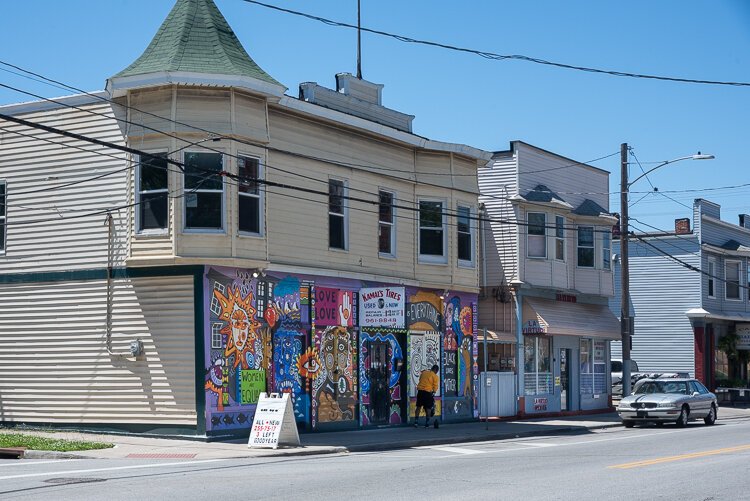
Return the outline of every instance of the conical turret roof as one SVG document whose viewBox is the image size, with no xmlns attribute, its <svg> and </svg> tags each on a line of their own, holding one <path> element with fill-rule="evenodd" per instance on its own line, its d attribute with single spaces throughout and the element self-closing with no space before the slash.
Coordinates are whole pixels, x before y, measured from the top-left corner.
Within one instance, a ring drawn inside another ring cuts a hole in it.
<svg viewBox="0 0 750 501">
<path fill-rule="evenodd" d="M 142 55 L 128 67 L 112 78 L 121 78 L 147 74 L 167 72 L 181 72 L 220 75 L 228 75 L 253 78 L 274 85 L 282 85 L 259 67 L 247 53 L 226 20 L 212 0 L 177 0 L 175 5 Z"/>
</svg>

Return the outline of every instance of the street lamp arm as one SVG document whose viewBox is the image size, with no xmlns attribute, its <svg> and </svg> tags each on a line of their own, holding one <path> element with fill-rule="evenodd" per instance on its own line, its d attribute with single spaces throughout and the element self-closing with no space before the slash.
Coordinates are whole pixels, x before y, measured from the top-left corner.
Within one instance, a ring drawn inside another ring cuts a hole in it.
<svg viewBox="0 0 750 501">
<path fill-rule="evenodd" d="M 654 171 L 666 165 L 680 161 L 685 160 L 700 160 L 713 159 L 714 157 L 713 155 L 709 155 L 703 154 L 698 153 L 698 154 L 687 156 L 681 157 L 663 162 L 650 169 L 634 179 L 627 184 L 628 188 L 634 184 L 639 180 Z"/>
</svg>

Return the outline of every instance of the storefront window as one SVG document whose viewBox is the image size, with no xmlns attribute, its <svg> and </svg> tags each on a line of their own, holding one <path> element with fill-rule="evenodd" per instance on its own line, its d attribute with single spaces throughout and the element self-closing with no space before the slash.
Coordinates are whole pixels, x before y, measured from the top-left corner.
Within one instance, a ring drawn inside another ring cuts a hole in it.
<svg viewBox="0 0 750 501">
<path fill-rule="evenodd" d="M 539 336 L 526 336 L 524 340 L 524 365 L 525 369 L 524 380 L 525 395 L 544 394 L 548 394 L 552 393 L 552 377 L 550 366 L 551 338 Z"/>
<path fill-rule="evenodd" d="M 592 352 L 592 339 L 580 339 L 580 390 L 581 394 L 593 394 L 593 375 Z"/>
<path fill-rule="evenodd" d="M 606 341 L 602 340 L 594 340 L 594 394 L 600 394 L 607 393 L 606 386 Z"/>
</svg>

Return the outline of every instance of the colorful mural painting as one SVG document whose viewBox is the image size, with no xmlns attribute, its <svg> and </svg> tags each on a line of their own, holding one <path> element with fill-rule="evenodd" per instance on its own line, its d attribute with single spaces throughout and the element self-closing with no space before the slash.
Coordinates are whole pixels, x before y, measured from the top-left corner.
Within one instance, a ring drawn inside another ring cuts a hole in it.
<svg viewBox="0 0 750 501">
<path fill-rule="evenodd" d="M 309 393 L 298 369 L 298 361 L 309 345 L 309 315 L 308 294 L 297 278 L 253 277 L 252 271 L 215 267 L 208 267 L 204 281 L 207 317 L 206 336 L 207 371 L 205 384 L 206 394 L 206 427 L 208 432 L 223 432 L 247 428 L 252 421 L 259 393 L 265 391 L 291 393 L 297 420 L 304 423 L 309 419 Z"/>
<path fill-rule="evenodd" d="M 340 326 L 333 326 L 315 330 L 315 348 L 320 358 L 320 368 L 312 382 L 312 425 L 315 430 L 331 423 L 348 427 L 356 426 L 357 420 L 356 410 L 357 404 L 357 394 L 356 337 L 353 329 Z"/>
<path fill-rule="evenodd" d="M 406 371 L 404 343 L 406 336 L 406 330 L 385 330 L 369 329 L 360 333 L 360 350 L 359 363 L 360 385 L 360 425 L 365 426 L 376 424 L 399 424 L 406 421 Z"/>
<path fill-rule="evenodd" d="M 444 386 L 446 390 L 444 401 L 444 419 L 464 419 L 473 417 L 473 411 L 475 404 L 474 385 L 475 387 L 476 354 L 474 310 L 476 304 L 466 302 L 458 295 L 446 298 L 444 315 L 445 321 L 445 335 L 444 342 L 443 369 L 445 373 Z"/>
<path fill-rule="evenodd" d="M 263 273 L 254 270 L 207 266 L 204 277 L 205 393 L 206 432 L 210 434 L 241 433 L 250 428 L 260 392 L 288 392 L 291 396 L 298 425 L 316 430 L 351 428 L 359 426 L 404 424 L 413 415 L 417 383 L 421 371 L 437 364 L 440 368 L 441 387 L 436 396 L 436 412 L 445 419 L 467 419 L 476 413 L 476 295 L 455 293 L 443 299 L 435 292 L 339 278 Z M 358 309 L 367 304 L 366 314 Z"/>
</svg>

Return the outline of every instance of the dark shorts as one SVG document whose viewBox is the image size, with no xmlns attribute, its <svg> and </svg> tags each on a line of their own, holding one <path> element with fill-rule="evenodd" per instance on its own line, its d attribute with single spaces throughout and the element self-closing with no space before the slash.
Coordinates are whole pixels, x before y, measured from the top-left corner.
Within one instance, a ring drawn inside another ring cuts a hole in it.
<svg viewBox="0 0 750 501">
<path fill-rule="evenodd" d="M 426 409 L 430 409 L 434 407 L 435 403 L 434 401 L 434 397 L 432 393 L 424 390 L 418 390 L 416 404 L 417 408 L 422 407 Z"/>
</svg>

